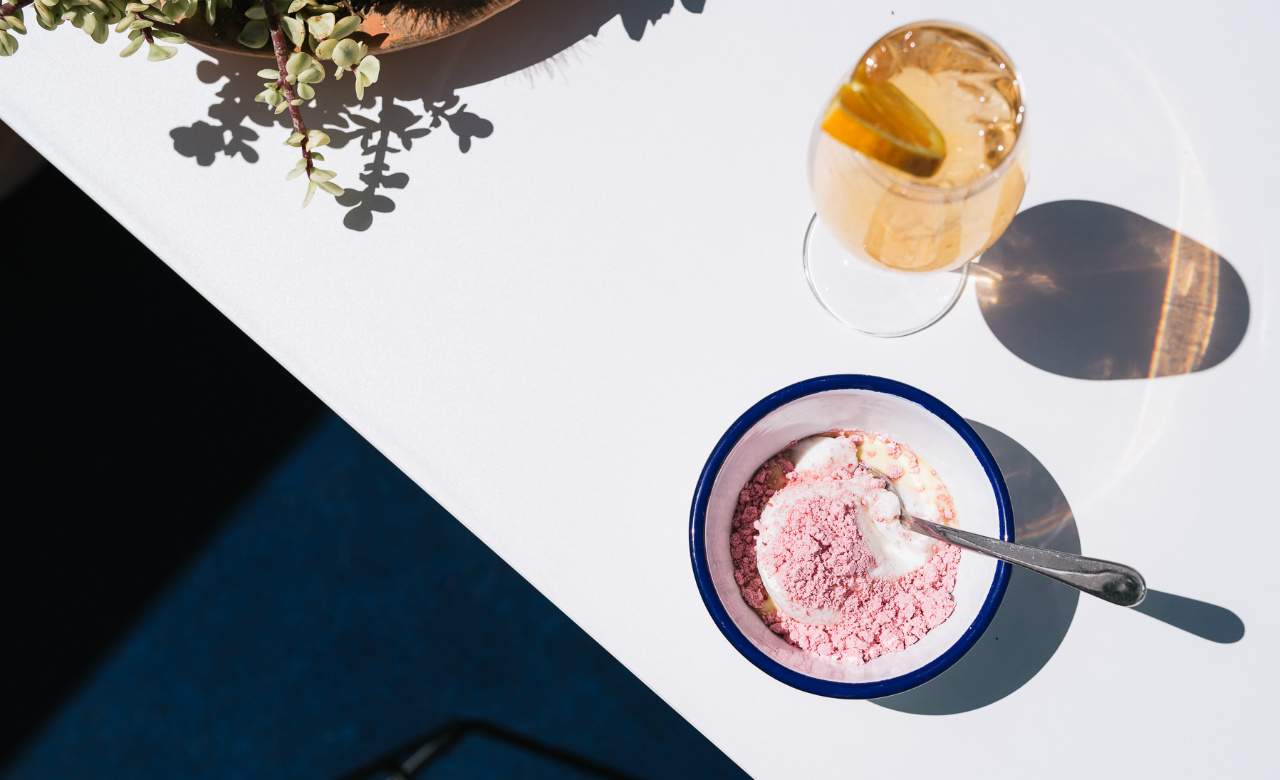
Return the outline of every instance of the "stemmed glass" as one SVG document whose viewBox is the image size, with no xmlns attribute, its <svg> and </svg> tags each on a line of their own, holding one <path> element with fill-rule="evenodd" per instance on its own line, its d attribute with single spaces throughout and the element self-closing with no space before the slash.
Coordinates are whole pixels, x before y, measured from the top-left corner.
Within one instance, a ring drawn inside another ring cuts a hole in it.
<svg viewBox="0 0 1280 780">
<path fill-rule="evenodd" d="M 816 210 L 804 238 L 804 268 L 810 288 L 827 311 L 849 326 L 870 335 L 890 337 L 911 334 L 931 325 L 949 311 L 963 290 L 970 263 L 1003 234 L 1020 204 L 1027 183 L 1024 88 L 1009 56 L 987 37 L 951 22 L 925 21 L 905 25 L 884 35 L 867 50 L 821 113 L 811 138 L 808 163 L 809 183 Z"/>
</svg>

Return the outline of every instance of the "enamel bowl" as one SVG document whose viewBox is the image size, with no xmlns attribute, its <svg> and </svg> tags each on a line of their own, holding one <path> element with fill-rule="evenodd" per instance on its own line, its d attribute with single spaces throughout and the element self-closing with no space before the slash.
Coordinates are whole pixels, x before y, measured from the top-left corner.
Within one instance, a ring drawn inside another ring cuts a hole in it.
<svg viewBox="0 0 1280 780">
<path fill-rule="evenodd" d="M 1004 595 L 1010 575 L 1010 565 L 967 551 L 962 552 L 955 591 L 956 608 L 952 616 L 914 645 L 859 665 L 833 662 L 810 655 L 773 634 L 743 600 L 734 579 L 729 547 L 732 517 L 740 489 L 764 461 L 800 438 L 835 429 L 859 428 L 882 433 L 908 445 L 936 470 L 954 498 L 959 528 L 1013 541 L 1013 517 L 1005 482 L 990 451 L 964 419 L 941 401 L 911 386 L 888 379 L 863 375 L 834 375 L 805 380 L 767 396 L 737 419 L 716 444 L 696 484 L 690 522 L 691 559 L 696 582 L 709 614 L 730 644 L 758 668 L 780 681 L 804 691 L 838 698 L 872 698 L 890 695 L 921 685 L 950 667 L 971 648 L 990 623 Z"/>
</svg>

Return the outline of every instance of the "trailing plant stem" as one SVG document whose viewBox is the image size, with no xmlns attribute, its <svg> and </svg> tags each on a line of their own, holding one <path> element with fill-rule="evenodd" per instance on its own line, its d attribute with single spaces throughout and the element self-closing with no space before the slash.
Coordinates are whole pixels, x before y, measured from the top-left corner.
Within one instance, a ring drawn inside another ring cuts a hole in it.
<svg viewBox="0 0 1280 780">
<path fill-rule="evenodd" d="M 309 144 L 308 133 L 301 111 L 301 103 L 294 84 L 290 83 L 287 76 L 287 64 L 290 54 L 290 46 L 280 25 L 278 16 L 270 0 L 262 0 L 262 5 L 267 15 L 267 22 L 272 46 L 279 74 L 278 85 L 287 102 L 287 107 L 294 131 L 302 136 L 300 147 L 305 164 L 306 175 L 309 180 L 314 167 Z"/>
</svg>

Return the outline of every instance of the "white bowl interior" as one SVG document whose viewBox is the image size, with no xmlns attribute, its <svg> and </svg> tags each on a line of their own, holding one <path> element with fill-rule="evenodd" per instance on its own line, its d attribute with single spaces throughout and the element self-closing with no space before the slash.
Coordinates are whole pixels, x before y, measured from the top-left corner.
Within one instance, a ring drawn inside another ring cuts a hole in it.
<svg viewBox="0 0 1280 780">
<path fill-rule="evenodd" d="M 743 600 L 734 578 L 729 539 L 738 492 L 764 461 L 797 439 L 829 430 L 859 428 L 888 435 L 910 446 L 922 459 L 935 468 L 954 499 L 959 527 L 985 535 L 999 537 L 999 511 L 997 499 L 980 461 L 956 431 L 925 407 L 896 395 L 861 389 L 841 389 L 812 394 L 792 401 L 769 413 L 744 434 L 728 455 L 715 480 L 707 506 L 705 540 L 709 572 L 717 594 L 733 622 L 756 647 L 783 666 L 812 677 L 835 682 L 868 683 L 898 677 L 930 663 L 957 642 L 975 620 L 996 576 L 995 560 L 966 551 L 961 556 L 955 592 L 956 608 L 952 616 L 913 646 L 860 665 L 839 663 L 815 657 L 789 644 L 771 632 Z"/>
</svg>

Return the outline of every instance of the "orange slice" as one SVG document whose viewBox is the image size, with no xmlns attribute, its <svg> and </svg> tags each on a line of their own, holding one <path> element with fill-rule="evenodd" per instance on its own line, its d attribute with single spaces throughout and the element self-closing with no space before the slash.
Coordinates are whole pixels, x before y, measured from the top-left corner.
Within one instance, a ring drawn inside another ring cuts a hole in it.
<svg viewBox="0 0 1280 780">
<path fill-rule="evenodd" d="M 840 142 L 874 159 L 915 176 L 927 178 L 936 173 L 945 158 L 946 150 L 942 134 L 925 113 L 900 90 L 887 81 L 868 82 L 855 78 L 841 86 L 822 123 L 822 129 Z"/>
</svg>

